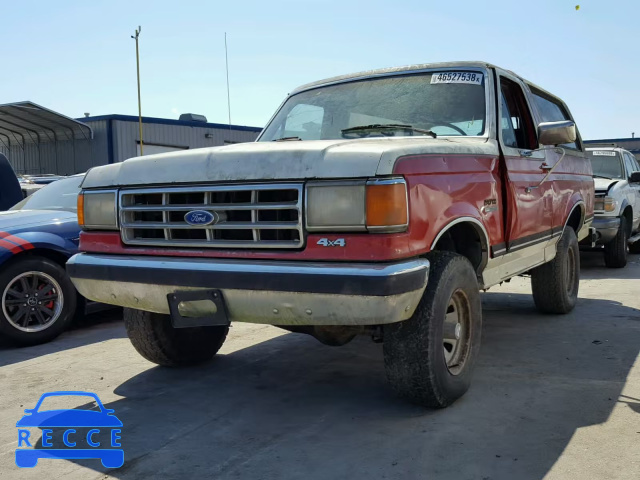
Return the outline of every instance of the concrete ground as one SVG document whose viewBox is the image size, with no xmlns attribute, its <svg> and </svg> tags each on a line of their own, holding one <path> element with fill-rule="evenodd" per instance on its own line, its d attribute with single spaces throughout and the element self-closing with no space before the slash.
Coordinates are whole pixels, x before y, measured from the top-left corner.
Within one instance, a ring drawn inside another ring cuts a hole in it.
<svg viewBox="0 0 640 480">
<path fill-rule="evenodd" d="M 264 326 L 235 325 L 219 357 L 205 366 L 183 370 L 161 369 L 142 359 L 131 346 L 116 313 L 98 316 L 47 345 L 21 349 L 0 348 L 0 478 L 109 479 L 215 478 L 220 479 L 397 479 L 640 479 L 640 257 L 634 255 L 626 270 L 605 270 L 600 254 L 584 254 L 579 304 L 573 313 L 565 316 L 541 316 L 534 310 L 528 279 L 522 277 L 484 294 L 483 347 L 472 387 L 467 395 L 447 410 L 431 411 L 409 405 L 394 397 L 385 384 L 381 346 L 363 337 L 342 348 L 325 347 L 312 338 Z M 124 467 L 109 472 L 96 461 L 41 460 L 35 469 L 18 469 L 13 461 L 17 440 L 16 420 L 45 392 L 56 390 L 93 390 L 123 422 Z"/>
</svg>

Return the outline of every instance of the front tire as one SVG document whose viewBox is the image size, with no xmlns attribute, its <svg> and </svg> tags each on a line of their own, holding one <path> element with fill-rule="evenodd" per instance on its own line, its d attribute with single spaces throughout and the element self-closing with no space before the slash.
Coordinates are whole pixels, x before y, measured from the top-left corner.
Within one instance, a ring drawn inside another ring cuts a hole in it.
<svg viewBox="0 0 640 480">
<path fill-rule="evenodd" d="M 0 273 L 0 333 L 15 345 L 26 346 L 44 343 L 52 340 L 66 330 L 75 316 L 77 295 L 74 287 L 63 268 L 55 262 L 43 257 L 31 256 L 17 259 Z"/>
<path fill-rule="evenodd" d="M 124 308 L 124 321 L 128 336 L 135 349 L 146 359 L 161 366 L 173 367 L 195 365 L 210 360 L 220 349 L 226 338 L 229 328 L 220 326 L 206 327 L 176 328 L 172 326 L 170 316 L 140 310 Z"/>
<path fill-rule="evenodd" d="M 626 267 L 628 251 L 627 238 L 628 226 L 626 217 L 622 216 L 620 219 L 620 223 L 618 231 L 613 240 L 604 245 L 604 255 L 605 265 L 610 268 L 621 268 Z"/>
<path fill-rule="evenodd" d="M 533 298 L 536 306 L 540 312 L 552 314 L 565 314 L 573 310 L 577 301 L 579 285 L 580 265 L 579 247 L 575 231 L 571 227 L 566 227 L 558 243 L 556 256 L 553 260 L 533 269 L 531 273 L 531 278 Z"/>
<path fill-rule="evenodd" d="M 387 378 L 394 391 L 400 396 L 412 402 L 426 407 L 441 408 L 449 406 L 468 390 L 480 346 L 482 318 L 480 297 L 475 270 L 465 257 L 449 252 L 432 252 L 427 257 L 430 263 L 429 283 L 416 310 L 410 319 L 384 326 L 384 359 Z"/>
</svg>

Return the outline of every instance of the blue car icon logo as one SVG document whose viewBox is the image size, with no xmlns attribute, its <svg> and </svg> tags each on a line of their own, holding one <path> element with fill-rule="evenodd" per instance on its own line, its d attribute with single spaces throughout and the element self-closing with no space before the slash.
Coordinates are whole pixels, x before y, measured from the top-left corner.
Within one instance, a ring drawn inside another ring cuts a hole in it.
<svg viewBox="0 0 640 480">
<path fill-rule="evenodd" d="M 120 443 L 122 422 L 114 415 L 114 410 L 105 408 L 97 395 L 91 392 L 71 391 L 57 391 L 43 394 L 33 409 L 25 409 L 25 415 L 17 422 L 18 432 L 18 447 L 15 453 L 15 460 L 18 467 L 35 467 L 40 458 L 79 459 L 100 459 L 105 468 L 120 468 L 124 462 L 124 453 Z M 68 409 L 45 410 L 41 407 L 45 400 L 62 396 L 71 397 L 84 397 L 85 404 L 88 396 L 97 406 L 98 410 Z M 29 427 L 36 427 L 42 430 L 41 448 L 33 448 Z"/>
</svg>

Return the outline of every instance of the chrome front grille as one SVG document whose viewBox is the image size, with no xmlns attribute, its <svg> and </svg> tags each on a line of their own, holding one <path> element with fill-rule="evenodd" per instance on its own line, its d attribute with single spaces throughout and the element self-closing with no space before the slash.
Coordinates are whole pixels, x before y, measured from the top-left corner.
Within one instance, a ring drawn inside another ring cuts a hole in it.
<svg viewBox="0 0 640 480">
<path fill-rule="evenodd" d="M 268 184 L 153 188 L 120 190 L 119 215 L 122 240 L 125 244 L 134 245 L 188 247 L 243 248 L 269 248 L 292 249 L 302 247 L 304 240 L 302 226 L 302 184 L 279 184 Z M 203 210 L 211 213 L 218 219 L 215 223 L 207 225 L 191 225 L 185 221 L 186 213 L 198 210 Z"/>
</svg>

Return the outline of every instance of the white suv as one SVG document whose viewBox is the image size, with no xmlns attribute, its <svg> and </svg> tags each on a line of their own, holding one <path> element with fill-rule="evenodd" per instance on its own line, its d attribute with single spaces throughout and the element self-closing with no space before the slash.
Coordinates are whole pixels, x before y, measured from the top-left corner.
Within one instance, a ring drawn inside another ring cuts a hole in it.
<svg viewBox="0 0 640 480">
<path fill-rule="evenodd" d="M 593 224 L 597 232 L 597 245 L 603 245 L 605 262 L 608 267 L 615 268 L 623 268 L 627 262 L 628 243 L 632 240 L 631 248 L 633 253 L 640 253 L 640 242 L 635 241 L 640 235 L 636 235 L 640 227 L 640 166 L 634 155 L 628 151 L 613 145 L 603 145 L 585 149 L 591 161 L 595 186 L 595 205 L 594 209 L 595 217 Z"/>
</svg>

